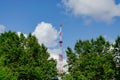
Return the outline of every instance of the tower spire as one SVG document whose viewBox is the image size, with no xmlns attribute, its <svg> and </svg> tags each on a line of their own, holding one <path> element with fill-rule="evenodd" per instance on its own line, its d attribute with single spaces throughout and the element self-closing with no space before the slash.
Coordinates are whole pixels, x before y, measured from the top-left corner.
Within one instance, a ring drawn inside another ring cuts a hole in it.
<svg viewBox="0 0 120 80">
<path fill-rule="evenodd" d="M 63 73 L 63 61 L 62 48 L 62 42 L 63 44 L 62 37 L 62 25 L 60 25 L 60 33 L 59 34 L 60 38 L 59 43 L 60 47 L 59 60 L 59 66 L 58 70 L 60 70 L 57 72 L 62 73 Z"/>
</svg>

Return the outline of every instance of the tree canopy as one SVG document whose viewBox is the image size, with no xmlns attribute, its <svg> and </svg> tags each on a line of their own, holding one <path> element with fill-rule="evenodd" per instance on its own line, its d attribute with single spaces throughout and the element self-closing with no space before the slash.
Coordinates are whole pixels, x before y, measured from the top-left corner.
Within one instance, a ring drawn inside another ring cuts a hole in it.
<svg viewBox="0 0 120 80">
<path fill-rule="evenodd" d="M 31 34 L 29 34 L 26 38 L 22 32 L 19 36 L 17 33 L 10 31 L 8 31 L 0 34 L 0 80 L 47 80 L 52 79 L 52 78 L 57 76 L 57 71 L 56 64 L 57 64 L 55 60 L 49 58 L 50 56 L 48 52 L 47 53 L 47 49 L 42 43 L 41 46 L 36 38 L 36 37 Z"/>
<path fill-rule="evenodd" d="M 114 47 L 113 51 L 114 59 L 116 66 L 116 70 L 115 74 L 116 80 L 119 80 L 120 78 L 120 36 L 118 36 L 117 39 L 116 39 L 114 44 L 113 45 L 113 49 Z"/>
<path fill-rule="evenodd" d="M 111 42 L 106 41 L 104 37 L 100 36 L 97 39 L 85 40 L 82 41 L 82 40 L 77 41 L 75 45 L 74 50 L 73 50 L 69 47 L 68 47 L 66 52 L 67 54 L 68 71 L 68 74 L 63 75 L 63 80 L 109 80 L 115 78 L 116 67 L 114 59 L 114 55 L 113 54 L 111 49 L 110 51 L 111 46 L 113 46 L 109 43 Z"/>
<path fill-rule="evenodd" d="M 118 36 L 114 43 L 112 43 L 106 40 L 104 37 L 100 36 L 98 38 L 89 40 L 79 40 L 75 43 L 74 50 L 69 47 L 68 47 L 66 51 L 67 57 L 67 63 L 68 71 L 66 75 L 66 73 L 60 74 L 60 75 L 57 72 L 57 67 L 56 69 L 57 62 L 53 59 L 51 59 L 46 47 L 45 48 L 44 44 L 39 44 L 37 39 L 36 38 L 36 37 L 31 34 L 29 34 L 26 38 L 22 32 L 19 36 L 16 32 L 9 31 L 0 34 L 0 80 L 56 80 L 58 75 L 60 76 L 61 75 L 63 80 L 109 80 L 113 79 L 118 80 L 120 79 L 120 37 Z"/>
</svg>

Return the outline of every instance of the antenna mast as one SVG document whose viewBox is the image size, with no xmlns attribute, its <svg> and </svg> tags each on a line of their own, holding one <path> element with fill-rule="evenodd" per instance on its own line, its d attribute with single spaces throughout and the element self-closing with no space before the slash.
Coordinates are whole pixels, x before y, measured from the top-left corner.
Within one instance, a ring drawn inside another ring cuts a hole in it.
<svg viewBox="0 0 120 80">
<path fill-rule="evenodd" d="M 59 34 L 60 38 L 59 42 L 60 48 L 59 58 L 59 62 L 58 66 L 59 66 L 58 70 L 60 70 L 57 72 L 62 73 L 63 73 L 63 61 L 62 48 L 62 42 L 63 44 L 62 37 L 62 25 L 60 25 L 60 33 Z"/>
</svg>

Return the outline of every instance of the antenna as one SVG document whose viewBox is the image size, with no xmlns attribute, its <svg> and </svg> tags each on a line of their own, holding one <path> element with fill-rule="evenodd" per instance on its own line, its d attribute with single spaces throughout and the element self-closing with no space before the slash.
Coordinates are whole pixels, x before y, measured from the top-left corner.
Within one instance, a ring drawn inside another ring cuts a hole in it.
<svg viewBox="0 0 120 80">
<path fill-rule="evenodd" d="M 63 73 L 63 61 L 62 48 L 62 42 L 63 44 L 62 37 L 62 25 L 60 25 L 60 33 L 59 34 L 60 38 L 59 42 L 60 48 L 59 59 L 58 64 L 59 68 L 58 66 L 58 71 L 59 73 Z"/>
</svg>

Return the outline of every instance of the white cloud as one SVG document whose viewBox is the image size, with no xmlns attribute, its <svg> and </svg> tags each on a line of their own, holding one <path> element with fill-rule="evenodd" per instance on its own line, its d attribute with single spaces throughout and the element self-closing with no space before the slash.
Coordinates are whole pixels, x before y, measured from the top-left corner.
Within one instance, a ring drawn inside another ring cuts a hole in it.
<svg viewBox="0 0 120 80">
<path fill-rule="evenodd" d="M 57 41 L 59 34 L 59 32 L 53 27 L 51 23 L 42 22 L 38 24 L 35 29 L 33 33 L 31 34 L 35 35 L 41 45 L 42 42 L 48 49 L 49 54 L 50 52 L 50 58 L 54 58 L 57 62 L 57 67 L 58 69 L 59 59 L 58 61 L 59 57 L 60 49 L 58 48 L 56 48 L 58 41 Z M 66 63 L 66 59 L 63 59 L 63 65 L 62 63 L 63 67 Z M 66 70 L 67 72 L 67 68 L 63 68 L 65 72 Z M 22 34 L 20 33 L 22 32 L 17 32 L 18 35 Z M 23 34 L 25 35 L 26 38 L 27 36 L 27 34 Z"/>
<path fill-rule="evenodd" d="M 115 4 L 115 0 L 62 0 L 62 3 L 65 5 L 66 9 L 66 10 L 71 11 L 76 17 L 76 15 L 80 15 L 86 17 L 93 17 L 91 18 L 107 21 L 111 21 L 114 17 L 119 16 L 120 16 L 120 4 Z"/>
<path fill-rule="evenodd" d="M 51 57 L 57 60 L 58 60 L 58 56 L 60 52 L 60 49 L 48 49 L 48 53 L 49 52 Z"/>
<path fill-rule="evenodd" d="M 18 36 L 20 36 L 21 32 L 17 32 Z M 23 33 L 23 34 L 26 38 L 27 36 L 28 35 Z"/>
<path fill-rule="evenodd" d="M 4 32 L 5 28 L 5 26 L 4 25 L 0 25 L 0 33 Z"/>
<path fill-rule="evenodd" d="M 58 37 L 58 33 L 56 29 L 52 26 L 52 24 L 44 22 L 39 23 L 36 27 L 35 32 L 34 30 L 33 35 L 35 35 L 37 38 L 40 44 L 42 43 L 46 45 L 45 46 L 49 47 L 53 47 L 57 45 L 57 42 L 56 41 Z"/>
<path fill-rule="evenodd" d="M 40 44 L 43 43 L 47 48 L 48 46 L 48 51 L 50 54 L 50 58 L 54 58 L 57 62 L 57 66 L 56 67 L 58 68 L 59 61 L 58 60 L 59 56 L 58 56 L 60 52 L 60 49 L 58 48 L 56 48 L 58 42 L 56 41 L 58 38 L 58 34 L 59 34 L 57 30 L 52 26 L 52 24 L 44 22 L 39 23 L 36 27 L 35 32 L 34 30 L 33 35 L 35 35 L 37 38 Z M 64 59 L 63 66 L 66 62 Z"/>
</svg>

